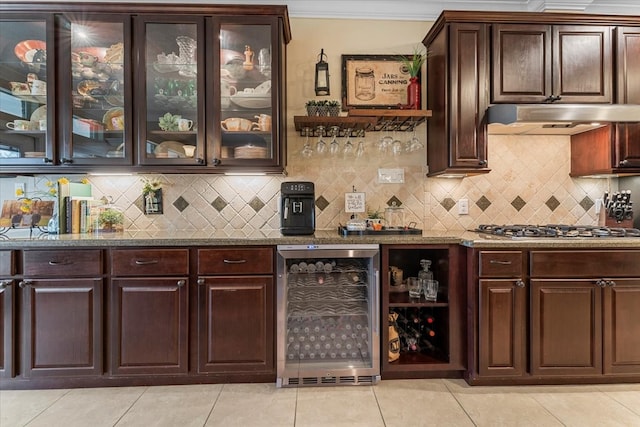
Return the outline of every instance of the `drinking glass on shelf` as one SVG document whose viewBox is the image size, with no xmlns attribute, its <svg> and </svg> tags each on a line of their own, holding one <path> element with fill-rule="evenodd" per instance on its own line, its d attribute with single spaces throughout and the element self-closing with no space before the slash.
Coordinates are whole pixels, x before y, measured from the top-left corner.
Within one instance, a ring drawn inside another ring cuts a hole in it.
<svg viewBox="0 0 640 427">
<path fill-rule="evenodd" d="M 327 145 L 323 138 L 324 132 L 324 126 L 316 126 L 316 131 L 318 135 L 318 139 L 316 143 L 316 147 L 315 148 L 317 153 L 322 155 L 326 153 L 327 147 Z"/>
<path fill-rule="evenodd" d="M 419 299 L 422 293 L 422 289 L 420 280 L 416 277 L 408 277 L 407 280 L 407 286 L 410 298 L 417 298 Z"/>
<path fill-rule="evenodd" d="M 332 156 L 334 156 L 338 154 L 340 150 L 340 147 L 337 138 L 340 128 L 337 126 L 332 126 L 331 128 L 332 136 L 332 140 L 330 144 L 329 151 Z"/>
<path fill-rule="evenodd" d="M 394 137 L 391 144 L 391 152 L 393 156 L 397 156 L 401 154 L 403 150 L 403 145 L 399 138 L 398 140 L 395 136 L 395 131 L 394 133 Z"/>
<path fill-rule="evenodd" d="M 313 152 L 313 150 L 310 145 L 309 140 L 310 132 L 310 128 L 308 127 L 304 127 L 303 130 L 306 140 L 305 138 L 305 143 L 301 152 L 302 156 L 307 158 L 312 156 Z"/>
<path fill-rule="evenodd" d="M 432 302 L 437 302 L 437 296 L 439 284 L 437 280 L 431 279 L 421 279 L 422 290 L 424 294 L 426 300 Z"/>
</svg>

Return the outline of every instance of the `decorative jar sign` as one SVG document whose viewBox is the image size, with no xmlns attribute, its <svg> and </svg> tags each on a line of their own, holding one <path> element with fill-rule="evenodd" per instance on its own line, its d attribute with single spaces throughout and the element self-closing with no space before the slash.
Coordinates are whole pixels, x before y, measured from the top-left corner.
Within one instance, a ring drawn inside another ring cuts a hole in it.
<svg viewBox="0 0 640 427">
<path fill-rule="evenodd" d="M 355 79 L 355 96 L 357 99 L 365 101 L 375 99 L 375 77 L 373 69 L 366 67 L 360 67 L 356 68 Z"/>
</svg>

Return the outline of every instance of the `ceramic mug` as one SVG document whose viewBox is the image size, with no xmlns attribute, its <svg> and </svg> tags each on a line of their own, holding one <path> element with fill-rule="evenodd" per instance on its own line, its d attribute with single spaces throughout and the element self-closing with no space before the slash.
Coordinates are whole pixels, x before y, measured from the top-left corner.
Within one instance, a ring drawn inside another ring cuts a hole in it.
<svg viewBox="0 0 640 427">
<path fill-rule="evenodd" d="M 192 128 L 193 124 L 193 121 L 188 119 L 179 119 L 177 123 L 178 123 L 178 130 L 181 131 L 188 131 Z"/>
<path fill-rule="evenodd" d="M 258 119 L 258 121 L 254 123 L 252 129 L 267 132 L 271 131 L 272 123 L 272 119 L 270 115 L 266 114 L 261 114 L 259 115 L 253 116 Z"/>
<path fill-rule="evenodd" d="M 250 131 L 254 123 L 247 119 L 241 118 L 228 118 L 228 119 L 221 121 L 221 125 L 224 130 L 229 131 Z"/>
<path fill-rule="evenodd" d="M 31 122 L 27 120 L 14 120 L 13 122 L 9 122 L 5 125 L 10 129 L 20 131 L 32 130 L 31 129 Z"/>
<path fill-rule="evenodd" d="M 236 87 L 232 85 L 227 81 L 221 78 L 221 104 L 222 108 L 228 108 L 230 105 L 230 100 L 229 98 L 237 93 Z"/>
<path fill-rule="evenodd" d="M 46 95 L 47 85 L 46 81 L 40 80 L 33 80 L 31 83 L 31 94 L 34 95 Z"/>
</svg>

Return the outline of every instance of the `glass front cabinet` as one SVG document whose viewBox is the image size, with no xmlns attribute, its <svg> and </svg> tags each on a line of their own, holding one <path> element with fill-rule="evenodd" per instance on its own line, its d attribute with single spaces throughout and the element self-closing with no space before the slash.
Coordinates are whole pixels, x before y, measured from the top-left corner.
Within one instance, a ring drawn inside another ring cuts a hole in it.
<svg viewBox="0 0 640 427">
<path fill-rule="evenodd" d="M 250 172 L 282 173 L 285 166 L 285 46 L 291 38 L 286 6 L 227 6 L 183 5 L 133 6 L 123 13 L 115 4 L 85 4 L 80 12 L 72 3 L 56 4 L 56 10 L 29 13 L 30 6 L 3 2 L 0 6 L 0 166 L 9 173 L 63 172 L 118 171 L 201 173 Z"/>
</svg>

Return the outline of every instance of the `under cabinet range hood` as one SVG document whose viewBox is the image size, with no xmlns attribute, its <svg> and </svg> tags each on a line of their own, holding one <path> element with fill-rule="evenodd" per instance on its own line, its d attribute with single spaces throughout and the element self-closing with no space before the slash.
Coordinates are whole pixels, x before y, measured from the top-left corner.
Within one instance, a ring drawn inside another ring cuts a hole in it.
<svg viewBox="0 0 640 427">
<path fill-rule="evenodd" d="M 490 106 L 487 111 L 488 119 L 488 133 L 495 135 L 571 135 L 594 129 L 609 123 L 622 122 L 640 122 L 640 105 L 632 104 L 496 104 Z"/>
</svg>

